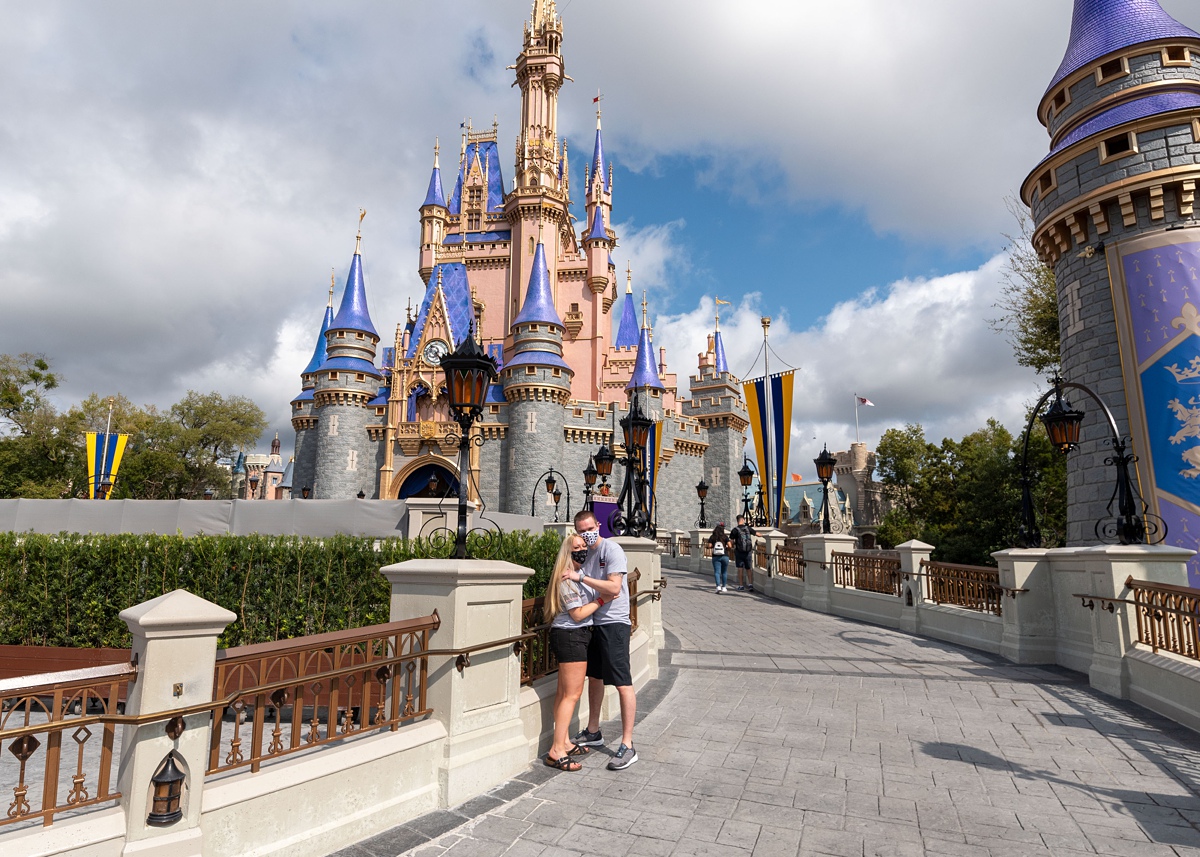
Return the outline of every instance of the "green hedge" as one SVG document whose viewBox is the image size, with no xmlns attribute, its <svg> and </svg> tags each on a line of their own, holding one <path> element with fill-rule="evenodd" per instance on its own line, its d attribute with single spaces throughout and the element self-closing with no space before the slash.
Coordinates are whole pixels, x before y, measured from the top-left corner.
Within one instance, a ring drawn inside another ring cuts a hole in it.
<svg viewBox="0 0 1200 857">
<path fill-rule="evenodd" d="M 131 635 L 117 614 L 124 609 L 180 587 L 232 611 L 239 616 L 221 636 L 219 645 L 227 647 L 319 633 L 389 621 L 389 587 L 379 567 L 404 560 L 445 554 L 445 547 L 422 541 L 343 536 L 329 538 L 250 536 L 85 535 L 64 533 L 55 536 L 0 532 L 0 644 L 94 647 L 129 647 Z M 535 569 L 525 588 L 525 598 L 542 594 L 560 543 L 557 534 L 506 533 L 489 543 L 471 542 L 476 552 Z"/>
</svg>

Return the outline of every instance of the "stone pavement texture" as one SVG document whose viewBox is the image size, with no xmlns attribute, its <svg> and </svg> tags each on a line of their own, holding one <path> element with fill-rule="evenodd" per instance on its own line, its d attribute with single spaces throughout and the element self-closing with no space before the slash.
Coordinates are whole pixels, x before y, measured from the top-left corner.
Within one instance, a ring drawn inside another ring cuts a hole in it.
<svg viewBox="0 0 1200 857">
<path fill-rule="evenodd" d="M 437 812 L 340 851 L 338 857 L 562 857 L 633 854 L 651 857 L 817 855 L 1200 855 L 1200 737 L 1143 709 L 1096 694 L 1079 674 L 1055 668 L 1018 667 L 992 656 L 877 627 L 806 611 L 749 593 L 714 594 L 707 578 L 666 571 L 671 581 L 661 604 L 670 642 L 661 678 L 639 696 L 645 710 L 655 694 L 663 697 L 639 722 L 634 738 L 641 761 L 621 773 L 604 770 L 613 746 L 585 758 L 581 773 L 557 773 L 537 763 L 524 775 L 454 811 Z M 605 738 L 620 737 L 615 724 L 607 724 Z"/>
</svg>

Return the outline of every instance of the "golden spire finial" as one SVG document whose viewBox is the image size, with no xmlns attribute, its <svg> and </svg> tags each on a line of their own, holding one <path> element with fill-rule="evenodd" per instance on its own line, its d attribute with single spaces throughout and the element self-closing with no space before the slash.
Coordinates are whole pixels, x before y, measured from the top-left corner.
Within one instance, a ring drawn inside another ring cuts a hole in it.
<svg viewBox="0 0 1200 857">
<path fill-rule="evenodd" d="M 358 229 L 356 240 L 355 255 L 360 255 L 360 250 L 361 242 L 362 222 L 366 215 L 366 210 L 360 208 L 360 213 Z"/>
<path fill-rule="evenodd" d="M 336 269 L 331 267 L 331 280 L 328 295 L 328 307 L 333 308 L 333 297 L 336 284 Z"/>
<path fill-rule="evenodd" d="M 645 330 L 648 326 L 648 313 L 647 308 L 648 304 L 647 297 L 647 291 L 643 288 L 642 309 L 642 326 Z"/>
<path fill-rule="evenodd" d="M 627 262 L 627 279 L 626 294 L 632 295 L 631 272 L 631 265 Z"/>
<path fill-rule="evenodd" d="M 407 300 L 406 315 L 406 319 L 409 323 L 413 321 L 412 310 L 412 300 L 410 295 Z"/>
<path fill-rule="evenodd" d="M 435 157 L 434 168 L 439 170 L 439 158 L 440 142 L 439 138 L 435 136 L 435 152 L 434 150 Z"/>
<path fill-rule="evenodd" d="M 600 89 L 598 87 L 597 95 L 593 100 L 593 102 L 596 106 L 596 125 L 598 131 L 601 127 L 601 108 L 600 103 L 604 97 L 602 94 Z"/>
</svg>

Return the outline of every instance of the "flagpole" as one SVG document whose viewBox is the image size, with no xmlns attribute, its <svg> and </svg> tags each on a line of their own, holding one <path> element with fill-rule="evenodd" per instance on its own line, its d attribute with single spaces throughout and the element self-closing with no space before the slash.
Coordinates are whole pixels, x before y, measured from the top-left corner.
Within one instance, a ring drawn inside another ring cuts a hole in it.
<svg viewBox="0 0 1200 857">
<path fill-rule="evenodd" d="M 859 428 L 859 421 L 858 412 L 859 398 L 856 392 L 852 395 L 854 396 L 855 413 L 856 433 L 856 443 L 860 443 Z"/>
<path fill-rule="evenodd" d="M 114 397 L 109 397 L 109 408 L 106 425 L 106 429 L 103 440 L 101 451 L 100 470 L 98 474 L 101 486 L 103 485 L 106 466 L 109 433 L 111 429 L 111 420 L 114 404 Z M 100 499 L 107 500 L 107 494 Z M 95 493 L 95 485 L 92 492 Z"/>
<path fill-rule="evenodd" d="M 773 495 L 772 467 L 774 443 L 773 432 L 774 426 L 769 365 L 769 348 L 767 342 L 769 325 L 771 321 L 770 317 L 762 316 L 761 320 L 764 336 L 764 413 L 767 418 L 767 425 L 764 434 L 766 477 L 765 491 L 766 501 L 766 511 L 768 526 L 775 528 L 774 517 L 771 512 Z"/>
</svg>

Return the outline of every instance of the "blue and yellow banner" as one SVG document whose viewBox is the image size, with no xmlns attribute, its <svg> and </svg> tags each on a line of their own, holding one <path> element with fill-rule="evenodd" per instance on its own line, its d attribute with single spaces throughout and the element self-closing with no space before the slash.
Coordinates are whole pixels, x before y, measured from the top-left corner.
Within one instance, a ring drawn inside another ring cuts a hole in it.
<svg viewBox="0 0 1200 857">
<path fill-rule="evenodd" d="M 767 515 L 772 527 L 779 529 L 782 525 L 782 502 L 785 479 L 783 477 L 790 450 L 790 432 L 794 376 L 793 370 L 767 377 L 750 380 L 742 383 L 754 441 L 759 477 L 762 483 L 767 506 Z"/>
<path fill-rule="evenodd" d="M 657 421 L 652 424 L 647 440 L 647 447 L 646 451 L 647 459 L 648 488 L 649 494 L 647 506 L 649 516 L 653 521 L 657 482 L 657 476 L 661 463 L 662 458 L 663 424 Z"/>
<path fill-rule="evenodd" d="M 116 433 L 86 432 L 89 499 L 96 499 L 101 492 L 101 486 L 107 476 L 109 490 L 104 499 L 112 498 L 111 486 L 115 481 L 118 470 L 129 435 Z"/>
<path fill-rule="evenodd" d="M 1167 522 L 1166 544 L 1200 550 L 1200 230 L 1193 227 L 1124 242 L 1109 251 L 1125 385 L 1142 492 L 1151 511 Z M 1200 555 L 1193 556 L 1188 565 L 1190 586 L 1200 586 Z"/>
</svg>

